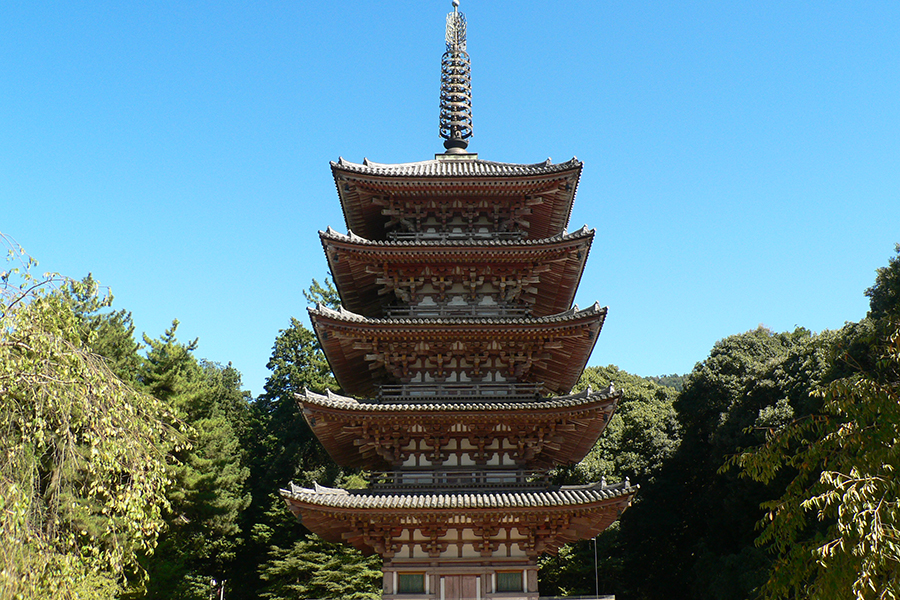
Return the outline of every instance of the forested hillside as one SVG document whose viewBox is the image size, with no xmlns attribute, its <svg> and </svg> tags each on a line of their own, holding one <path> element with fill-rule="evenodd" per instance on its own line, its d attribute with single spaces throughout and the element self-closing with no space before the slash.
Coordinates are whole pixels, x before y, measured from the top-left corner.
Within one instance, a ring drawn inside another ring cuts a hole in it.
<svg viewBox="0 0 900 600">
<path fill-rule="evenodd" d="M 277 492 L 289 482 L 349 487 L 365 486 L 364 474 L 336 467 L 310 432 L 293 398 L 297 391 L 338 389 L 313 333 L 288 316 L 273 345 L 264 393 L 256 399 L 241 390 L 240 374 L 230 366 L 197 358 L 201 342 L 178 340 L 176 320 L 167 331 L 137 337 L 128 310 L 114 308 L 93 279 L 34 278 L 28 256 L 15 246 L 0 285 L 0 520 L 0 598 L 206 598 L 224 586 L 225 598 L 378 598 L 380 561 L 312 537 L 290 516 Z M 896 598 L 900 589 L 899 505 L 896 469 L 900 467 L 900 253 L 881 269 L 867 294 L 871 308 L 865 320 L 827 332 L 755 330 L 725 337 L 685 376 L 638 377 L 612 366 L 587 368 L 576 388 L 616 386 L 625 395 L 601 439 L 582 463 L 554 470 L 557 484 L 629 479 L 642 485 L 633 505 L 607 532 L 541 559 L 541 591 L 547 595 L 616 594 L 618 599 Z M 328 283 L 311 285 L 308 300 L 334 304 L 337 295 Z"/>
</svg>

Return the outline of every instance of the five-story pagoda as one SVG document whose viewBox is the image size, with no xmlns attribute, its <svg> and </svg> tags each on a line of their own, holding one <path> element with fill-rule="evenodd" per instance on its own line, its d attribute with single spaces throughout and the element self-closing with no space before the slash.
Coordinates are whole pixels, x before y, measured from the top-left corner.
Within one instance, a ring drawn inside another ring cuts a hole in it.
<svg viewBox="0 0 900 600">
<path fill-rule="evenodd" d="M 574 159 L 564 163 L 513 164 L 484 161 L 466 150 L 472 132 L 469 58 L 465 46 L 465 19 L 456 0 L 447 20 L 447 50 L 442 59 L 441 130 L 446 152 L 426 161 L 403 164 L 349 163 L 341 159 L 331 165 L 349 233 L 344 235 L 329 228 L 319 234 L 343 306 L 335 311 L 321 305 L 309 310 L 313 326 L 344 395 L 307 393 L 297 399 L 314 433 L 339 465 L 372 470 L 371 484 L 367 490 L 305 489 L 293 485 L 281 495 L 307 528 L 329 541 L 344 542 L 384 558 L 384 599 L 537 599 L 537 557 L 572 541 L 593 537 L 610 525 L 629 504 L 636 488 L 627 483 L 553 487 L 546 478 L 548 468 L 581 460 L 599 438 L 621 395 L 612 389 L 569 394 L 589 358 L 607 312 L 597 304 L 582 311 L 572 305 L 594 234 L 590 229 L 565 232 L 583 164 Z"/>
</svg>

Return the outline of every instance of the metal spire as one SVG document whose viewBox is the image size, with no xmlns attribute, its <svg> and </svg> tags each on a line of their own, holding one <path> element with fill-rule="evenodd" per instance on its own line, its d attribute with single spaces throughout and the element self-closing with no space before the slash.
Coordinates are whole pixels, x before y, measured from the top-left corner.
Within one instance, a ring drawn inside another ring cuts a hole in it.
<svg viewBox="0 0 900 600">
<path fill-rule="evenodd" d="M 468 139 L 472 134 L 471 77 L 470 58 L 466 51 L 466 21 L 464 13 L 458 12 L 459 0 L 452 0 L 454 11 L 447 15 L 446 26 L 446 50 L 442 57 L 441 70 L 440 115 L 440 136 L 445 139 L 444 146 L 448 153 L 464 153 L 468 143 Z"/>
</svg>

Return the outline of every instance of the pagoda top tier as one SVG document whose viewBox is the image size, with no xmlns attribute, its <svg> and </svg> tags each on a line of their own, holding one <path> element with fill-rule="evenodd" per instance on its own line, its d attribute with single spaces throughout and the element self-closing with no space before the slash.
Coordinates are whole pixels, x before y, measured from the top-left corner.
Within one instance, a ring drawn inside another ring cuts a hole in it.
<svg viewBox="0 0 900 600">
<path fill-rule="evenodd" d="M 458 235 L 465 232 L 531 239 L 546 238 L 561 234 L 566 230 L 583 164 L 575 158 L 563 163 L 514 164 L 480 160 L 476 154 L 436 155 L 434 160 L 397 164 L 381 164 L 365 160 L 361 165 L 340 159 L 331 166 L 348 229 L 367 239 L 378 240 L 426 233 Z"/>
</svg>

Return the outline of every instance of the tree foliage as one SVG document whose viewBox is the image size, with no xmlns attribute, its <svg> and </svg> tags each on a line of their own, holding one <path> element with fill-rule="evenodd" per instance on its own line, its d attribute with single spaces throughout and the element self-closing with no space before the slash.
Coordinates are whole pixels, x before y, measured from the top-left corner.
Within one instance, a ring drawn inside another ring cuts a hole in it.
<svg viewBox="0 0 900 600">
<path fill-rule="evenodd" d="M 304 298 L 306 299 L 307 303 L 314 306 L 320 303 L 332 309 L 337 309 L 341 303 L 340 297 L 338 291 L 333 284 L 330 278 L 326 277 L 324 281 L 324 285 L 320 284 L 316 279 L 313 279 L 309 289 L 303 291 Z"/>
<path fill-rule="evenodd" d="M 577 465 L 558 469 L 554 478 L 557 483 L 584 483 L 602 481 L 617 482 L 627 478 L 645 485 L 659 475 L 663 467 L 679 448 L 681 437 L 680 428 L 673 404 L 678 394 L 674 388 L 661 386 L 653 381 L 624 372 L 612 365 L 605 367 L 587 367 L 573 390 L 580 391 L 589 386 L 595 389 L 604 389 L 611 384 L 623 393 L 623 397 L 603 434 L 585 459 Z M 598 586 L 601 593 L 615 593 L 622 589 L 624 574 L 623 554 L 625 550 L 621 527 L 617 524 L 599 535 L 596 541 L 587 540 L 565 546 L 557 556 L 542 558 L 540 576 L 541 593 L 545 595 L 584 595 L 593 593 Z M 594 544 L 597 545 L 597 574 L 594 567 Z"/>
<path fill-rule="evenodd" d="M 144 338 L 149 350 L 140 372 L 140 380 L 156 396 L 165 402 L 190 428 L 191 445 L 177 452 L 169 473 L 173 482 L 169 495 L 170 508 L 166 513 L 166 528 L 160 537 L 158 552 L 144 561 L 150 576 L 145 594 L 151 598 L 177 598 L 204 600 L 209 597 L 210 581 L 227 579 L 241 541 L 240 513 L 249 505 L 250 495 L 245 488 L 249 473 L 238 435 L 247 418 L 247 404 L 240 390 L 240 376 L 233 368 L 196 360 L 192 354 L 197 342 L 181 343 L 176 339 L 177 320 L 159 339 Z"/>
<path fill-rule="evenodd" d="M 764 483 L 787 477 L 784 492 L 762 503 L 765 513 L 757 543 L 773 551 L 776 559 L 762 590 L 764 598 L 893 599 L 900 597 L 900 489 L 896 473 L 900 465 L 900 284 L 900 257 L 894 257 L 886 268 L 879 269 L 875 284 L 865 292 L 870 299 L 869 324 L 848 325 L 835 347 L 841 350 L 831 373 L 844 376 L 814 387 L 811 397 L 820 402 L 809 412 L 776 424 L 760 423 L 765 439 L 761 445 L 732 457 L 727 466 L 739 466 L 742 477 Z"/>
<path fill-rule="evenodd" d="M 36 264 L 12 243 L 9 258 L 18 262 L 0 275 L 0 514 L 0 536 L 0 588 L 6 597 L 106 598 L 123 589 L 129 580 L 139 579 L 138 555 L 151 552 L 162 526 L 169 478 L 166 466 L 168 451 L 179 447 L 183 440 L 173 413 L 161 402 L 118 379 L 105 360 L 90 351 L 83 339 L 82 319 L 69 300 L 74 293 L 98 308 L 107 306 L 110 298 L 98 296 L 96 288 L 49 275 L 37 279 L 29 271 Z M 67 285 L 70 293 L 62 291 L 58 285 Z"/>
<path fill-rule="evenodd" d="M 868 317 L 873 320 L 877 321 L 881 320 L 894 323 L 900 322 L 900 244 L 895 244 L 895 251 L 897 255 L 891 258 L 888 265 L 877 269 L 876 282 L 864 292 L 870 300 L 870 309 Z"/>
<path fill-rule="evenodd" d="M 380 596 L 381 558 L 364 556 L 347 546 L 328 544 L 308 533 L 287 510 L 277 491 L 291 481 L 310 486 L 315 482 L 336 487 L 360 487 L 364 482 L 355 471 L 342 469 L 335 464 L 306 423 L 296 398 L 306 389 L 318 392 L 338 389 L 316 336 L 296 319 L 291 319 L 290 326 L 277 335 L 268 367 L 271 371 L 262 395 L 254 402 L 252 437 L 248 442 L 252 455 L 259 458 L 253 469 L 253 504 L 246 514 L 253 527 L 252 541 L 246 546 L 247 563 L 259 565 L 255 572 L 246 572 L 241 576 L 248 588 L 261 589 L 264 597 L 273 599 L 303 597 L 338 598 L 371 598 Z M 327 278 L 324 287 L 314 280 L 304 295 L 310 303 L 323 303 L 335 308 L 339 303 L 338 294 Z"/>
<path fill-rule="evenodd" d="M 678 395 L 674 388 L 662 386 L 650 380 L 624 372 L 612 365 L 607 367 L 587 367 L 573 390 L 580 391 L 589 385 L 595 389 L 602 389 L 611 384 L 624 394 L 603 434 L 589 454 L 576 468 L 583 482 L 599 481 L 603 476 L 611 482 L 621 481 L 627 477 L 635 481 L 646 481 L 655 476 L 666 460 L 674 454 L 680 443 L 680 428 L 674 408 L 674 402 Z"/>
<path fill-rule="evenodd" d="M 674 402 L 682 440 L 676 451 L 664 458 L 653 478 L 640 481 L 642 485 L 633 507 L 622 515 L 620 529 L 624 576 L 616 595 L 625 598 L 701 598 L 741 600 L 754 596 L 754 591 L 765 579 L 771 560 L 765 551 L 754 545 L 756 521 L 763 515 L 758 504 L 773 497 L 782 481 L 775 481 L 769 486 L 741 479 L 736 474 L 718 472 L 726 457 L 760 440 L 749 428 L 763 422 L 777 424 L 809 412 L 811 405 L 807 391 L 827 377 L 833 334 L 814 335 L 802 329 L 780 334 L 761 328 L 717 341 L 708 358 L 697 365 L 687 379 L 683 391 Z M 649 571 L 659 574 L 652 578 L 641 575 Z"/>
<path fill-rule="evenodd" d="M 381 597 L 381 586 L 382 580 L 381 561 L 377 556 L 363 557 L 358 550 L 343 544 L 330 544 L 313 535 L 297 541 L 287 549 L 273 547 L 268 560 L 262 570 L 262 578 L 267 584 L 260 597 L 272 600 L 295 598 L 326 598 L 356 600 L 374 600 Z"/>
<path fill-rule="evenodd" d="M 266 564 L 294 546 L 307 533 L 286 508 L 278 492 L 291 481 L 309 485 L 314 481 L 328 485 L 338 485 L 343 473 L 333 462 L 312 432 L 302 415 L 295 396 L 306 388 L 319 392 L 338 388 L 314 333 L 292 317 L 289 327 L 278 332 L 267 367 L 271 370 L 263 392 L 252 405 L 244 443 L 249 456 L 251 475 L 248 481 L 252 496 L 252 503 L 241 518 L 250 536 L 240 551 L 239 569 L 236 575 L 239 589 L 235 591 L 237 598 L 254 597 L 255 591 L 266 585 L 259 577 L 271 567 Z"/>
<path fill-rule="evenodd" d="M 831 383 L 815 394 L 824 401 L 821 410 L 785 425 L 766 429 L 766 441 L 762 446 L 737 456 L 730 462 L 740 466 L 744 476 L 767 484 L 785 470 L 793 475 L 782 496 L 762 503 L 766 511 L 758 543 L 771 548 L 777 557 L 763 592 L 765 598 L 892 599 L 900 598 L 900 484 L 896 476 L 900 462 L 900 329 L 887 339 L 875 371 L 861 373 Z"/>
<path fill-rule="evenodd" d="M 89 275 L 76 284 L 71 283 L 62 288 L 62 292 L 77 318 L 81 321 L 80 336 L 83 344 L 90 349 L 92 353 L 102 356 L 109 367 L 120 379 L 136 386 L 138 373 L 142 360 L 139 352 L 143 347 L 134 338 L 135 330 L 130 312 L 123 310 L 115 310 L 110 309 L 113 299 L 111 292 L 101 296 L 99 283 Z"/>
</svg>

